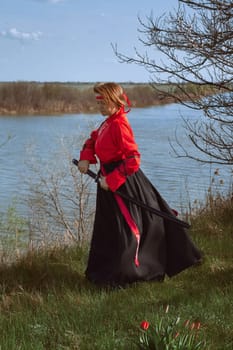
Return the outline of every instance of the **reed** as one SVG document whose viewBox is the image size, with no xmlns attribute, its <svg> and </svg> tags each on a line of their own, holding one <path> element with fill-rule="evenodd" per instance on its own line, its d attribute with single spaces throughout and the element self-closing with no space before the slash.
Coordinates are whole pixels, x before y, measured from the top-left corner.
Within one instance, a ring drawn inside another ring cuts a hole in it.
<svg viewBox="0 0 233 350">
<path fill-rule="evenodd" d="M 99 111 L 97 107 L 95 99 L 93 95 L 93 87 L 94 83 L 65 83 L 53 82 L 44 83 L 19 81 L 17 82 L 0 83 L 0 115 L 6 115 L 10 114 L 17 115 L 49 114 L 80 113 L 96 113 Z M 121 83 L 132 102 L 132 107 L 144 107 L 169 103 L 176 102 L 178 96 L 180 100 L 187 99 L 187 95 L 172 85 L 166 84 L 158 88 L 165 92 L 172 91 L 172 96 L 167 96 L 156 91 L 150 84 L 140 83 Z M 195 88 L 195 97 L 202 96 L 210 92 L 209 87 L 199 87 L 199 92 Z M 184 90 L 187 88 L 187 92 L 193 91 L 194 87 L 189 84 Z"/>
</svg>

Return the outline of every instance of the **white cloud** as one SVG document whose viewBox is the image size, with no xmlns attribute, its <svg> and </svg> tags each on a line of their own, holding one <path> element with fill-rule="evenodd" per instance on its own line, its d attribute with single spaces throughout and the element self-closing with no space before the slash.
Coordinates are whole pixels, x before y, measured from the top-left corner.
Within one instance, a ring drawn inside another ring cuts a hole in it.
<svg viewBox="0 0 233 350">
<path fill-rule="evenodd" d="M 0 37 L 3 37 L 9 39 L 13 39 L 23 41 L 28 41 L 39 40 L 42 35 L 42 32 L 38 31 L 34 32 L 24 32 L 20 31 L 15 28 L 10 28 L 12 29 L 1 31 L 0 33 Z"/>
</svg>

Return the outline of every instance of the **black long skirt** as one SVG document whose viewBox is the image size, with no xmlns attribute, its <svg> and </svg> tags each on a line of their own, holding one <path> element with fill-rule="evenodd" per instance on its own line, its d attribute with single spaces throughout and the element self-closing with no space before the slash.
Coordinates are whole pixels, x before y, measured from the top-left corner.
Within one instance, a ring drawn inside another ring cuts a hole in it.
<svg viewBox="0 0 233 350">
<path fill-rule="evenodd" d="M 86 277 L 91 281 L 97 284 L 104 285 L 123 285 L 138 281 L 162 280 L 166 275 L 171 277 L 179 273 L 183 270 L 199 262 L 201 258 L 201 254 L 188 235 L 186 230 L 178 224 L 164 219 L 138 206 L 127 200 L 123 200 L 140 233 L 140 242 L 138 246 L 137 240 L 125 218 L 117 202 L 113 192 L 103 190 L 98 184 L 96 202 L 96 209 L 94 225 L 88 262 L 86 273 Z M 140 169 L 135 173 L 128 177 L 126 182 L 117 190 L 163 212 L 174 215 L 172 210 Z M 140 264 L 135 264 L 135 256 L 138 247 L 138 262 Z"/>
</svg>

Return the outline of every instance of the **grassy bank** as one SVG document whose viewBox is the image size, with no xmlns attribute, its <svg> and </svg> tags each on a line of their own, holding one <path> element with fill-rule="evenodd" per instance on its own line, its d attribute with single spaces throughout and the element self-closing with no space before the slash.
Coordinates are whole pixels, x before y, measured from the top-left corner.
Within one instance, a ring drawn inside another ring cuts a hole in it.
<svg viewBox="0 0 233 350">
<path fill-rule="evenodd" d="M 0 115 L 44 114 L 83 113 L 94 113 L 98 112 L 97 105 L 93 93 L 93 87 L 94 83 L 57 83 L 19 82 L 2 82 L 0 85 Z M 162 91 L 166 92 L 170 91 L 173 96 L 168 96 L 155 90 L 150 84 L 140 83 L 121 83 L 125 91 L 128 95 L 132 103 L 132 107 L 144 107 L 165 104 L 187 99 L 187 93 L 196 98 L 213 92 L 210 87 L 196 87 L 186 83 L 184 90 L 187 92 L 185 94 L 174 85 L 170 84 L 165 84 L 157 87 Z"/>
<path fill-rule="evenodd" d="M 166 279 L 164 283 L 138 283 L 124 289 L 112 290 L 101 290 L 86 281 L 84 275 L 87 257 L 87 248 L 61 248 L 32 252 L 11 266 L 1 266 L 0 271 L 1 289 L 0 312 L 0 325 L 1 331 L 0 348 L 10 350 L 21 349 L 25 350 L 54 349 L 79 349 L 104 350 L 137 349 L 136 344 L 141 333 L 139 326 L 142 320 L 147 320 L 152 323 L 158 315 L 164 315 L 165 308 L 168 304 L 170 317 L 192 320 L 201 324 L 198 337 L 207 341 L 207 350 L 225 350 L 233 348 L 233 315 L 231 311 L 233 306 L 232 294 L 233 290 L 233 252 L 232 248 L 233 238 L 232 218 L 233 214 L 233 204 L 231 199 L 224 200 L 219 199 L 211 202 L 208 209 L 202 211 L 192 219 L 192 226 L 190 233 L 194 240 L 204 253 L 204 260 L 202 265 L 190 269 L 171 279 Z"/>
</svg>

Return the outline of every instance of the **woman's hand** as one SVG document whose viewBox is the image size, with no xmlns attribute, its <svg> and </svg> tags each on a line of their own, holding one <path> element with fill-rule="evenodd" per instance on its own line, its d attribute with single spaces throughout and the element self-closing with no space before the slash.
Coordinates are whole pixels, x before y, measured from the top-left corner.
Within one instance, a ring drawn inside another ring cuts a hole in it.
<svg viewBox="0 0 233 350">
<path fill-rule="evenodd" d="M 108 185 L 106 181 L 106 177 L 105 177 L 101 175 L 100 176 L 100 187 L 105 190 L 108 191 L 106 190 L 110 190 L 109 189 Z"/>
<path fill-rule="evenodd" d="M 87 171 L 89 167 L 89 161 L 87 160 L 80 160 L 78 163 L 78 168 L 81 173 L 87 173 Z"/>
</svg>

